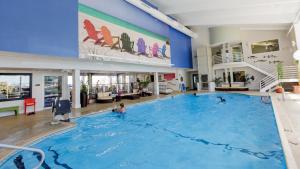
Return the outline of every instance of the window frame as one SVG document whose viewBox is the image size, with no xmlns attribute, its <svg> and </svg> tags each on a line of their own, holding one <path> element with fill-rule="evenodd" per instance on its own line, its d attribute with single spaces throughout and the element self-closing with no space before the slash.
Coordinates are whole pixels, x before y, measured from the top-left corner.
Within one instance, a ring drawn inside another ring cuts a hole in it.
<svg viewBox="0 0 300 169">
<path fill-rule="evenodd" d="M 19 76 L 17 75 L 24 76 L 29 76 L 29 90 L 30 88 L 29 97 L 27 98 L 32 98 L 32 91 L 33 93 L 32 89 L 33 85 L 32 87 L 32 73 L 0 73 L 0 76 L 5 76 L 3 75 L 12 76 Z M 13 101 L 20 100 L 24 100 L 24 98 L 23 98 L 19 97 L 21 98 L 16 98 L 4 99 L 0 99 L 0 102 Z"/>
</svg>

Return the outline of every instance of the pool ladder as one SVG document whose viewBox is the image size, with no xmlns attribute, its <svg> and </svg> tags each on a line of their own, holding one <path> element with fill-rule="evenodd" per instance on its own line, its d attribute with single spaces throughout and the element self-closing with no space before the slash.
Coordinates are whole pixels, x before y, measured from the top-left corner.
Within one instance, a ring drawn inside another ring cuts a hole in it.
<svg viewBox="0 0 300 169">
<path fill-rule="evenodd" d="M 45 154 L 42 150 L 34 148 L 25 147 L 21 147 L 17 146 L 4 144 L 0 144 L 0 148 L 14 149 L 21 150 L 29 151 L 39 153 L 41 155 L 41 159 L 38 165 L 32 169 L 39 169 L 39 168 L 43 163 L 45 159 Z"/>
</svg>

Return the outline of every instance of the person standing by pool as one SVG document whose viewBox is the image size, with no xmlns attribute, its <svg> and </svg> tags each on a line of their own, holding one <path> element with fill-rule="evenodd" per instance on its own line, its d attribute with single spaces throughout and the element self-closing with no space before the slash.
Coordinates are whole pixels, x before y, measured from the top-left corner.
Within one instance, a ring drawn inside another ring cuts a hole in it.
<svg viewBox="0 0 300 169">
<path fill-rule="evenodd" d="M 121 113 L 125 113 L 126 111 L 124 103 L 120 103 L 119 107 L 112 110 L 114 112 Z"/>
<path fill-rule="evenodd" d="M 183 77 L 181 75 L 180 80 L 180 88 L 181 92 L 186 92 L 186 89 Z"/>
</svg>

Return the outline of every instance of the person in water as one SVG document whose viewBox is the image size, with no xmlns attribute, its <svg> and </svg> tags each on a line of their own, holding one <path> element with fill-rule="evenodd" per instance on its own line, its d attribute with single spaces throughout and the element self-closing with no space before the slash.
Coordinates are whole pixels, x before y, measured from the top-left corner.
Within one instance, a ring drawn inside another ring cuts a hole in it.
<svg viewBox="0 0 300 169">
<path fill-rule="evenodd" d="M 114 112 L 121 113 L 125 113 L 126 111 L 124 103 L 121 103 L 118 108 L 113 109 L 112 111 Z"/>
<path fill-rule="evenodd" d="M 216 97 L 220 99 L 221 100 L 217 103 L 226 103 L 226 100 L 221 96 Z"/>
<path fill-rule="evenodd" d="M 197 96 L 197 94 L 195 93 L 192 94 L 195 96 Z"/>
</svg>

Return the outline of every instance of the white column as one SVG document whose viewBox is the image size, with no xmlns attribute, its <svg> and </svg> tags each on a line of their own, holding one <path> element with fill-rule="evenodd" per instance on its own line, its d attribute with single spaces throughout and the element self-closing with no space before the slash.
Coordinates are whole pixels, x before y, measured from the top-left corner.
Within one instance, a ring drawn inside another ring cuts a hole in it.
<svg viewBox="0 0 300 169">
<path fill-rule="evenodd" d="M 62 81 L 62 99 L 70 99 L 70 93 L 68 83 L 68 72 L 66 71 L 63 72 Z"/>
<path fill-rule="evenodd" d="M 159 96 L 157 95 L 159 95 L 159 85 L 158 76 L 158 72 L 155 72 L 154 75 L 154 91 L 155 95 Z"/>
<path fill-rule="evenodd" d="M 300 50 L 300 23 L 296 23 L 295 25 L 294 23 L 294 28 L 296 41 L 296 45 L 298 50 Z"/>
<path fill-rule="evenodd" d="M 225 70 L 225 82 L 228 83 L 228 71 L 226 67 Z"/>
<path fill-rule="evenodd" d="M 73 81 L 72 92 L 72 107 L 75 108 L 81 108 L 80 99 L 80 89 L 81 85 L 80 78 L 80 71 L 79 69 L 75 69 L 74 71 L 73 69 L 72 77 Z"/>
<path fill-rule="evenodd" d="M 234 69 L 230 68 L 230 77 L 231 83 L 234 82 L 233 79 L 234 81 L 233 76 L 233 70 Z"/>
</svg>

